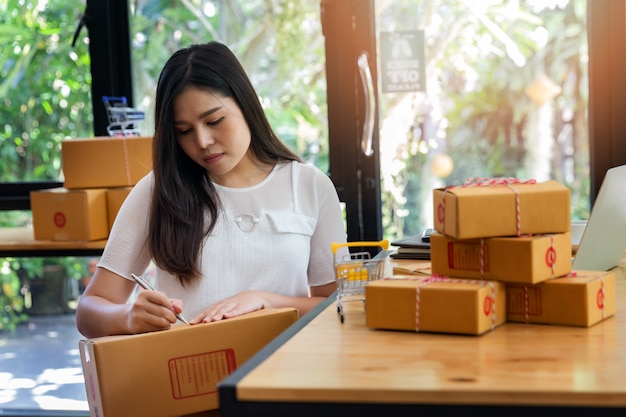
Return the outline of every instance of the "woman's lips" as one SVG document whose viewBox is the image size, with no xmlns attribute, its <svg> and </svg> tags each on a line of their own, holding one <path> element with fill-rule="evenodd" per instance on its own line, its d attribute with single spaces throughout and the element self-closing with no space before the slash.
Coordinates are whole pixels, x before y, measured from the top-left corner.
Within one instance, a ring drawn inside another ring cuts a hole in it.
<svg viewBox="0 0 626 417">
<path fill-rule="evenodd" d="M 214 164 L 220 161 L 223 156 L 223 154 L 210 154 L 212 155 L 205 156 L 203 159 L 204 162 L 210 164 Z"/>
</svg>

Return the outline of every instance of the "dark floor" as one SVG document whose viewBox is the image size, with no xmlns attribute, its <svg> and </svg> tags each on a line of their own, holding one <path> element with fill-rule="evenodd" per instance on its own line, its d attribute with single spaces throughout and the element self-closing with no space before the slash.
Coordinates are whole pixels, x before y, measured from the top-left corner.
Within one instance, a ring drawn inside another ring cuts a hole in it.
<svg viewBox="0 0 626 417">
<path fill-rule="evenodd" d="M 0 416 L 9 415 L 89 415 L 78 345 L 78 341 L 82 338 L 76 329 L 74 313 L 57 315 L 31 316 L 28 323 L 20 326 L 15 332 L 0 331 Z"/>
</svg>

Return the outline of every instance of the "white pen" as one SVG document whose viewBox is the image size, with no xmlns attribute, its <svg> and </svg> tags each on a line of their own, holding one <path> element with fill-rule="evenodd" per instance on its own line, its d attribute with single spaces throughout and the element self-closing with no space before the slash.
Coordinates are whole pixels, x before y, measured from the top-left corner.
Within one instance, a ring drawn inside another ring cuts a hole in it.
<svg viewBox="0 0 626 417">
<path fill-rule="evenodd" d="M 139 285 L 144 289 L 152 291 L 155 291 L 155 288 L 154 288 L 146 281 L 141 277 L 131 272 L 131 276 L 136 282 Z M 175 317 L 176 315 L 177 319 L 186 324 L 189 325 L 189 322 L 180 314 L 176 312 L 175 313 Z"/>
</svg>

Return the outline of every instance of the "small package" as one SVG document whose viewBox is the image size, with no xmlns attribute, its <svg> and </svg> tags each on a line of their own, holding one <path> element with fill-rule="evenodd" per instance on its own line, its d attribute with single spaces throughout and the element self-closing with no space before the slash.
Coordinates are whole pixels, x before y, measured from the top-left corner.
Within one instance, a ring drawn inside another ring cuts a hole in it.
<svg viewBox="0 0 626 417">
<path fill-rule="evenodd" d="M 589 327 L 615 314 L 615 274 L 611 271 L 574 271 L 567 276 L 550 280 L 536 285 L 507 284 L 507 320 L 513 322 L 535 323 Z"/>
<path fill-rule="evenodd" d="M 299 319 L 295 308 L 261 310 L 241 316 L 216 322 L 192 325 L 175 325 L 168 330 L 134 335 L 104 337 L 79 341 L 79 345 L 90 416 L 95 417 L 135 417 L 139 416 L 168 417 L 197 413 L 218 408 L 218 393 L 217 384 Z"/>
<path fill-rule="evenodd" d="M 133 186 L 152 169 L 152 137 L 132 137 L 101 137 L 74 139 L 67 139 L 62 141 L 62 162 L 64 177 L 64 187 L 71 189 L 90 188 L 109 188 Z"/>
<path fill-rule="evenodd" d="M 557 234 L 524 236 L 518 237 L 498 237 L 479 239 L 467 239 L 459 240 L 437 233 L 431 235 L 431 266 L 433 274 L 467 278 L 490 279 L 506 282 L 512 282 L 534 284 L 553 278 L 571 273 L 571 241 L 570 232 Z"/>
<path fill-rule="evenodd" d="M 506 316 L 505 284 L 499 282 L 435 277 L 394 276 L 393 278 L 370 282 L 365 287 L 366 309 L 366 327 L 374 329 L 398 330 L 476 335 L 485 333 L 504 323 Z"/>
<path fill-rule="evenodd" d="M 392 274 L 402 276 L 407 275 L 411 275 L 428 276 L 432 275 L 431 262 L 420 261 L 402 260 L 393 260 L 392 265 Z"/>
<path fill-rule="evenodd" d="M 517 182 L 512 180 L 492 181 L 433 190 L 434 226 L 436 231 L 458 239 L 465 239 L 489 237 L 516 236 L 527 234 L 562 233 L 570 231 L 570 189 L 554 180 L 539 183 L 533 182 Z"/>
<path fill-rule="evenodd" d="M 132 187 L 123 187 L 119 188 L 113 188 L 107 189 L 107 206 L 108 214 L 109 234 L 111 230 L 116 217 L 118 212 L 126 198 L 132 189 Z"/>
<path fill-rule="evenodd" d="M 109 230 L 107 211 L 106 189 L 98 189 L 69 190 L 63 187 L 32 191 L 30 195 L 34 236 L 35 240 L 78 241 L 89 241 L 107 239 Z"/>
</svg>

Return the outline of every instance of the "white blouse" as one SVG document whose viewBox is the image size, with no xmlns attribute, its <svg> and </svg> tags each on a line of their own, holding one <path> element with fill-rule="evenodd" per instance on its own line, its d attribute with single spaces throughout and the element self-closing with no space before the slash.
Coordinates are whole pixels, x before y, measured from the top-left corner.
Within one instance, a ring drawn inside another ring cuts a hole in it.
<svg viewBox="0 0 626 417">
<path fill-rule="evenodd" d="M 229 188 L 215 184 L 223 209 L 211 234 L 206 239 L 201 252 L 200 266 L 202 278 L 183 288 L 171 274 L 156 268 L 156 287 L 170 298 L 182 299 L 184 307 L 183 315 L 190 319 L 215 302 L 245 290 L 261 290 L 291 296 L 308 296 L 310 286 L 320 286 L 334 281 L 332 242 L 346 243 L 346 235 L 341 208 L 335 188 L 330 179 L 315 166 L 297 162 L 277 164 L 264 181 L 249 188 Z M 142 274 L 150 265 L 151 257 L 147 243 L 148 231 L 148 210 L 154 184 L 153 173 L 149 173 L 134 187 L 119 211 L 101 259 L 98 265 L 128 279 L 131 273 Z M 347 252 L 347 247 L 337 253 L 337 260 Z"/>
</svg>

